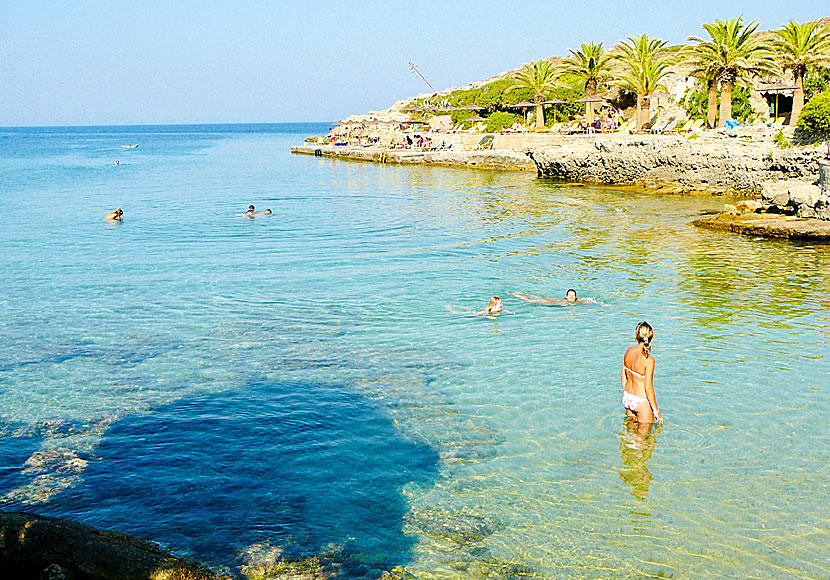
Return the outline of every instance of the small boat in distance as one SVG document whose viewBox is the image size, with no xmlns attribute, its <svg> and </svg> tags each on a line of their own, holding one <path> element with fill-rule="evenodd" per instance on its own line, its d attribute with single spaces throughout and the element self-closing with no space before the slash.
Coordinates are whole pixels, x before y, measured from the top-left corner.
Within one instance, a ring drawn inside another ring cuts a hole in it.
<svg viewBox="0 0 830 580">
<path fill-rule="evenodd" d="M 134 149 L 138 147 L 138 144 L 124 144 L 126 145 L 121 145 L 121 148 L 128 149 Z"/>
</svg>

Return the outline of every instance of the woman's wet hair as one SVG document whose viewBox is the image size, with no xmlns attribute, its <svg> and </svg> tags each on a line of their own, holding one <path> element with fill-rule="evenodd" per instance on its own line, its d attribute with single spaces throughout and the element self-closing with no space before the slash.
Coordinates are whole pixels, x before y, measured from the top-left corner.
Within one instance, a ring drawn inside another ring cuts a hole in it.
<svg viewBox="0 0 830 580">
<path fill-rule="evenodd" d="M 571 288 L 566 291 L 566 296 L 572 292 L 576 298 L 577 295 L 576 290 Z"/>
<path fill-rule="evenodd" d="M 642 352 L 647 359 L 650 355 L 651 344 L 653 340 L 654 334 L 653 327 L 644 321 L 637 324 L 635 331 L 635 340 L 642 345 Z"/>
<path fill-rule="evenodd" d="M 253 205 L 249 205 L 249 206 L 248 210 L 251 211 L 251 210 L 255 210 L 255 206 Z"/>
<path fill-rule="evenodd" d="M 497 296 L 492 296 L 494 297 L 491 297 L 488 303 L 487 309 L 488 311 L 492 311 L 496 306 L 501 299 Z"/>
</svg>

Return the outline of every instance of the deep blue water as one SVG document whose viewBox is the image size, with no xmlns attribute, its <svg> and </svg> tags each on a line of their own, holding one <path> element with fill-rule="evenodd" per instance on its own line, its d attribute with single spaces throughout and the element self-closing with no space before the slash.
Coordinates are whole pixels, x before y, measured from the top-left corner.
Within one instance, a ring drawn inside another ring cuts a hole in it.
<svg viewBox="0 0 830 580">
<path fill-rule="evenodd" d="M 725 200 L 560 184 L 529 175 L 430 167 L 372 165 L 290 155 L 290 146 L 328 129 L 321 124 L 0 129 L 0 501 L 4 510 L 29 510 L 135 534 L 230 571 L 273 558 L 318 558 L 336 576 L 375 578 L 398 564 L 417 577 L 674 578 L 828 578 L 828 417 L 830 250 L 825 246 L 737 237 L 697 230 L 688 223 Z M 623 425 L 619 384 L 620 358 L 642 318 L 655 325 L 656 393 L 668 423 L 661 431 L 638 433 Z M 558 298 L 571 286 L 590 303 L 569 307 L 531 305 L 510 295 L 515 292 Z M 495 319 L 474 316 L 492 294 L 504 296 L 507 313 Z M 274 210 L 271 217 L 241 218 L 249 203 Z M 115 206 L 126 212 L 120 225 L 102 220 Z"/>
</svg>

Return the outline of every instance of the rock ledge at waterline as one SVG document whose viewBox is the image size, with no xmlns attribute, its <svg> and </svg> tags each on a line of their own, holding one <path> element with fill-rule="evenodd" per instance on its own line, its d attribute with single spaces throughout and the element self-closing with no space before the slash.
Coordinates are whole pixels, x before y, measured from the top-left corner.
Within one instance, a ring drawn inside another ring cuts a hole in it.
<svg viewBox="0 0 830 580">
<path fill-rule="evenodd" d="M 42 578 L 52 580 L 216 580 L 220 577 L 198 565 L 176 558 L 156 545 L 118 532 L 100 530 L 73 521 L 44 517 L 28 513 L 0 512 L 0 568 L 3 578 L 26 580 L 38 580 Z"/>
<path fill-rule="evenodd" d="M 820 146 L 780 149 L 774 144 L 771 130 L 752 130 L 742 134 L 708 130 L 698 136 L 609 134 L 587 135 L 495 135 L 492 151 L 475 151 L 476 135 L 439 135 L 432 138 L 452 143 L 452 147 L 445 151 L 423 151 L 407 149 L 383 149 L 376 147 L 346 147 L 326 145 L 308 145 L 291 148 L 294 153 L 332 157 L 362 161 L 402 164 L 431 164 L 501 170 L 536 170 L 539 176 L 577 182 L 657 188 L 666 192 L 736 193 L 751 196 L 759 196 L 765 182 L 787 179 L 818 179 L 818 160 L 825 156 Z"/>
</svg>

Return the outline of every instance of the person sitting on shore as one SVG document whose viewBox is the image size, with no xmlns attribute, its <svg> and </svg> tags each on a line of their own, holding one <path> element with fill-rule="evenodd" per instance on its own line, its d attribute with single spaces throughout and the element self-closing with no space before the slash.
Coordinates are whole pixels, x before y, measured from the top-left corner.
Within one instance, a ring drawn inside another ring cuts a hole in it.
<svg viewBox="0 0 830 580">
<path fill-rule="evenodd" d="M 108 221 L 122 221 L 123 212 L 121 208 L 117 208 L 117 209 L 113 211 L 106 214 L 105 219 Z"/>
<path fill-rule="evenodd" d="M 665 422 L 658 408 L 653 383 L 655 360 L 650 351 L 654 335 L 653 328 L 645 321 L 639 323 L 635 330 L 635 339 L 637 344 L 628 348 L 624 355 L 621 373 L 621 382 L 623 391 L 622 402 L 628 416 L 633 418 L 640 423 L 653 423 L 656 419 L 661 425 Z"/>
<path fill-rule="evenodd" d="M 478 315 L 492 316 L 497 315 L 502 313 L 503 307 L 503 303 L 501 298 L 497 296 L 492 296 L 489 301 L 486 309 L 477 312 Z"/>
<path fill-rule="evenodd" d="M 574 289 L 568 289 L 564 299 L 552 299 L 537 297 L 538 296 L 527 295 L 517 292 L 513 293 L 512 295 L 528 302 L 546 305 L 561 305 L 574 304 L 580 302 Z"/>
</svg>

